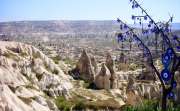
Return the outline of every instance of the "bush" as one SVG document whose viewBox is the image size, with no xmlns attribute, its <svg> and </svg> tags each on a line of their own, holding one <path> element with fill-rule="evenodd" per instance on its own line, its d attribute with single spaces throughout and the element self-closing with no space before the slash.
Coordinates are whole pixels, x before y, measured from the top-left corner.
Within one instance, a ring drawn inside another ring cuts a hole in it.
<svg viewBox="0 0 180 111">
<path fill-rule="evenodd" d="M 159 106 L 159 102 L 154 100 L 144 100 L 146 101 L 142 101 L 144 102 L 136 106 L 126 106 L 122 108 L 122 111 L 161 111 Z M 180 111 L 180 106 L 178 105 L 176 106 L 172 104 L 169 104 L 168 106 L 168 110 L 166 111 Z"/>
<path fill-rule="evenodd" d="M 55 64 L 59 64 L 59 62 L 61 59 L 61 57 L 60 56 L 56 56 L 51 58 L 55 63 Z"/>
<path fill-rule="evenodd" d="M 78 103 L 76 103 L 76 104 L 73 108 L 73 110 L 82 110 L 86 108 L 86 106 L 82 101 L 78 101 Z"/>
<path fill-rule="evenodd" d="M 72 103 L 68 102 L 63 96 L 60 96 L 56 98 L 55 101 L 56 104 L 59 110 L 66 111 L 70 111 L 72 106 Z"/>
</svg>

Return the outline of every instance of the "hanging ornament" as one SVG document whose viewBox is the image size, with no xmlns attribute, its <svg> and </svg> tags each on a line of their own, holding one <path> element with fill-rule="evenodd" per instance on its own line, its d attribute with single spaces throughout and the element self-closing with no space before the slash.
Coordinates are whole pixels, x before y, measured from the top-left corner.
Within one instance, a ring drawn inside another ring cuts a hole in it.
<svg viewBox="0 0 180 111">
<path fill-rule="evenodd" d="M 172 92 L 171 91 L 168 95 L 168 99 L 174 99 L 175 98 L 175 94 Z"/>
<path fill-rule="evenodd" d="M 176 48 L 179 53 L 180 51 L 180 46 L 177 46 Z"/>
<path fill-rule="evenodd" d="M 117 22 L 121 23 L 119 22 L 121 22 L 119 18 L 117 18 Z"/>
<path fill-rule="evenodd" d="M 119 32 L 118 36 L 117 40 L 118 38 L 118 43 L 121 41 L 123 41 L 123 36 L 121 32 L 120 34 Z"/>
<path fill-rule="evenodd" d="M 151 26 L 151 24 L 148 24 L 149 29 Z"/>
<path fill-rule="evenodd" d="M 172 59 L 173 59 L 175 54 L 174 53 L 173 49 L 172 48 L 168 48 L 166 51 L 166 52 L 171 58 Z"/>
<path fill-rule="evenodd" d="M 165 53 L 162 57 L 162 62 L 165 68 L 166 66 L 166 69 L 169 65 L 171 61 L 171 58 L 169 54 L 167 53 Z"/>
<path fill-rule="evenodd" d="M 149 24 L 153 24 L 153 23 L 152 19 L 150 22 L 149 20 Z"/>
<path fill-rule="evenodd" d="M 132 16 L 132 20 L 135 20 L 136 17 L 133 15 Z"/>
<path fill-rule="evenodd" d="M 140 7 L 139 6 L 136 2 L 135 7 L 136 8 Z"/>
<path fill-rule="evenodd" d="M 121 23 L 120 28 L 120 30 L 123 30 L 123 25 Z"/>
<path fill-rule="evenodd" d="M 125 29 L 129 28 L 128 27 L 125 23 L 124 28 Z"/>
<path fill-rule="evenodd" d="M 178 36 L 177 35 L 173 35 L 173 39 L 176 40 L 178 39 Z"/>
<path fill-rule="evenodd" d="M 167 82 L 168 81 L 171 79 L 171 75 L 169 71 L 167 70 L 169 69 L 166 69 L 162 70 L 161 74 L 161 78 L 165 81 Z"/>
<path fill-rule="evenodd" d="M 144 16 L 144 20 L 147 20 L 147 16 Z"/>
<path fill-rule="evenodd" d="M 172 83 L 173 88 L 176 88 L 177 84 L 176 80 L 175 82 L 174 80 Z"/>
</svg>

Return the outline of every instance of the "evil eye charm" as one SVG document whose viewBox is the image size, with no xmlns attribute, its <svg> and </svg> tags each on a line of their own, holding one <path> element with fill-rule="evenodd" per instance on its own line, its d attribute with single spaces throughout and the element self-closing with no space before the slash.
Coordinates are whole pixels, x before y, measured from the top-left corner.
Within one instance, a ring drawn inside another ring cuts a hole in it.
<svg viewBox="0 0 180 111">
<path fill-rule="evenodd" d="M 120 32 L 118 35 L 118 43 L 121 41 L 123 41 L 123 36 Z"/>
<path fill-rule="evenodd" d="M 176 48 L 179 53 L 180 51 L 180 46 L 177 46 Z"/>
<path fill-rule="evenodd" d="M 171 75 L 169 71 L 166 69 L 165 69 L 161 72 L 161 76 L 164 81 L 169 81 L 171 79 Z"/>
<path fill-rule="evenodd" d="M 125 23 L 124 28 L 125 29 L 129 28 L 128 27 Z"/>
<path fill-rule="evenodd" d="M 168 95 L 169 100 L 170 99 L 174 99 L 175 98 L 175 94 L 172 92 L 171 91 Z"/>
<path fill-rule="evenodd" d="M 147 16 L 144 16 L 144 20 L 147 20 Z"/>
<path fill-rule="evenodd" d="M 121 22 L 119 18 L 117 18 L 117 22 L 121 23 L 119 22 Z"/>
<path fill-rule="evenodd" d="M 174 40 L 177 40 L 178 38 L 175 34 L 173 37 Z"/>
<path fill-rule="evenodd" d="M 168 67 L 170 63 L 171 59 L 170 55 L 166 53 L 162 56 L 162 62 L 165 67 Z"/>
<path fill-rule="evenodd" d="M 169 56 L 173 58 L 174 56 L 174 52 L 172 48 L 168 48 L 166 52 Z"/>
<path fill-rule="evenodd" d="M 136 3 L 135 6 L 135 8 L 138 8 L 139 5 Z"/>
<path fill-rule="evenodd" d="M 136 17 L 133 15 L 132 16 L 132 20 L 135 20 Z"/>
<path fill-rule="evenodd" d="M 175 82 L 174 80 L 172 83 L 173 88 L 176 88 L 177 84 L 176 80 Z"/>
</svg>

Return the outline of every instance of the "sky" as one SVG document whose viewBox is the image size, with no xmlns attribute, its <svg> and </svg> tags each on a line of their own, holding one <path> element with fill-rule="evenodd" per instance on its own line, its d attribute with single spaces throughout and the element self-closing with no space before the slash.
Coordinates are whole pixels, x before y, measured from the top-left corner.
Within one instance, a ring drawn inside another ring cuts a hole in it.
<svg viewBox="0 0 180 111">
<path fill-rule="evenodd" d="M 132 13 L 133 14 L 141 15 L 141 11 L 137 9 L 132 9 L 129 0 L 0 0 L 0 22 L 9 21 L 14 21 L 35 20 L 116 20 L 117 17 L 129 23 L 130 23 L 134 22 L 131 20 Z M 167 21 L 168 18 L 169 20 L 169 15 L 174 15 L 174 22 L 180 22 L 180 0 L 137 0 L 148 12 L 156 21 Z"/>
</svg>

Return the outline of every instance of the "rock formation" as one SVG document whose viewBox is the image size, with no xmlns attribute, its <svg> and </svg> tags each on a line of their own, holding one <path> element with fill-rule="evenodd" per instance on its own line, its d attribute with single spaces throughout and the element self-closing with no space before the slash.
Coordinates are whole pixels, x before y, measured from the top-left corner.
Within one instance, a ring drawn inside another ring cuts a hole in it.
<svg viewBox="0 0 180 111">
<path fill-rule="evenodd" d="M 83 50 L 80 58 L 77 64 L 75 69 L 79 72 L 79 77 L 84 80 L 90 83 L 92 83 L 94 81 L 95 73 L 91 60 L 89 56 L 86 51 L 87 50 Z"/>
<path fill-rule="evenodd" d="M 175 93 L 177 97 L 176 100 L 177 103 L 180 104 L 180 70 L 179 70 L 175 72 L 175 78 L 177 82 L 177 88 L 175 89 Z"/>
<path fill-rule="evenodd" d="M 101 69 L 101 70 L 97 76 L 96 74 L 95 81 L 96 87 L 100 89 L 110 89 L 110 84 L 111 80 L 110 82 L 111 74 L 109 70 L 103 62 Z"/>
<path fill-rule="evenodd" d="M 71 77 L 67 75 L 65 75 L 61 69 L 50 59 L 37 49 L 35 47 L 28 45 L 20 43 L 14 42 L 5 42 L 0 41 L 0 50 L 1 48 L 0 62 L 0 111 L 3 107 L 2 111 L 5 109 L 5 111 L 45 111 L 56 110 L 57 108 L 52 100 L 48 98 L 46 98 L 46 95 L 56 98 L 57 96 L 61 96 L 70 97 L 69 92 L 69 91 L 72 87 L 72 85 L 70 81 Z"/>
<path fill-rule="evenodd" d="M 96 60 L 94 56 L 91 56 L 91 63 L 93 67 L 95 74 L 97 74 L 98 70 L 98 68 Z"/>
<path fill-rule="evenodd" d="M 111 84 L 111 88 L 117 88 L 117 79 L 116 74 L 114 70 L 114 61 L 111 56 L 110 53 L 107 53 L 106 63 L 105 63 L 111 74 L 111 79 L 110 77 Z"/>
<path fill-rule="evenodd" d="M 144 66 L 142 74 L 140 74 L 137 78 L 137 79 L 142 80 L 148 80 L 155 81 L 156 79 L 156 77 L 152 68 L 149 64 L 148 62 L 150 61 L 146 60 L 145 59 Z"/>
</svg>

